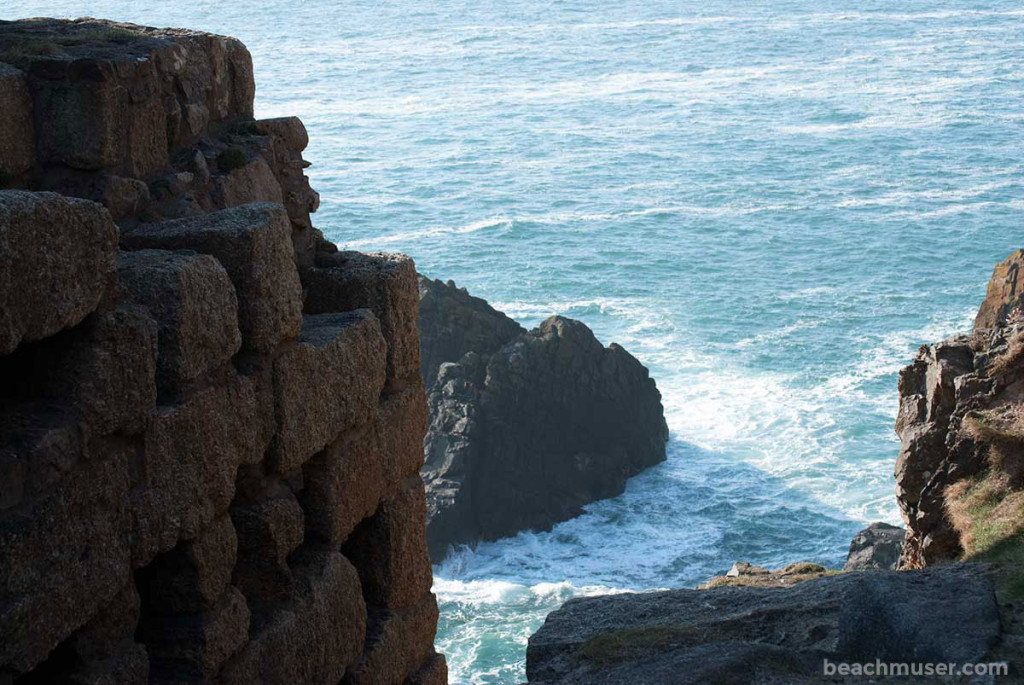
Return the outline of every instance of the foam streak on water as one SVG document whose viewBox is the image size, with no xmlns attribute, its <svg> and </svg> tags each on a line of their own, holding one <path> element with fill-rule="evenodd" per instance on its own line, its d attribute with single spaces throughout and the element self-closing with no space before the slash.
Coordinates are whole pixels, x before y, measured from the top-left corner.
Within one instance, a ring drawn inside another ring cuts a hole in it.
<svg viewBox="0 0 1024 685">
<path fill-rule="evenodd" d="M 933 2 L 790 0 L 751 3 L 599 0 L 449 2 L 204 2 L 148 3 L 101 0 L 12 1 L 4 15 L 90 14 L 159 25 L 185 25 L 239 36 L 255 55 L 259 116 L 300 115 L 311 132 L 312 183 L 324 196 L 317 222 L 330 237 L 353 248 L 407 251 L 431 276 L 454 279 L 529 325 L 555 311 L 584 320 L 607 342 L 621 342 L 651 368 L 663 393 L 672 436 L 668 461 L 631 481 L 624 496 L 590 506 L 586 514 L 545 533 L 531 533 L 457 552 L 435 571 L 442 612 L 438 646 L 449 655 L 453 683 L 521 683 L 526 639 L 549 611 L 571 595 L 695 584 L 740 558 L 769 565 L 804 559 L 839 564 L 850 535 L 868 520 L 896 520 L 891 474 L 895 455 L 896 372 L 920 344 L 968 327 L 993 264 L 1019 245 L 1023 209 L 1024 11 L 1008 0 Z"/>
</svg>

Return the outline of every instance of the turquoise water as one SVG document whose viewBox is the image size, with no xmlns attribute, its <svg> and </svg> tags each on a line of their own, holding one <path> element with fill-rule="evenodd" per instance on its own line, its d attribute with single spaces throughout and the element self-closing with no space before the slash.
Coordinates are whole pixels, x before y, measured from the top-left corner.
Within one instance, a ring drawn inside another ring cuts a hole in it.
<svg viewBox="0 0 1024 685">
<path fill-rule="evenodd" d="M 619 341 L 651 368 L 663 394 L 672 435 L 667 462 L 632 480 L 624 496 L 592 505 L 584 516 L 542 534 L 526 534 L 457 553 L 435 570 L 443 614 L 438 639 L 456 683 L 521 683 L 526 639 L 549 611 L 574 594 L 692 585 L 742 559 L 769 565 L 804 559 L 839 565 L 851 535 L 870 520 L 898 521 L 893 495 L 897 372 L 919 345 L 968 327 L 994 263 L 1020 245 L 1024 199 L 1024 66 L 1024 11 L 1015 3 L 859 2 L 801 1 L 752 3 L 578 0 L 544 3 L 305 2 L 152 3 L 14 0 L 4 17 L 90 14 L 159 25 L 181 25 L 236 35 L 254 52 L 260 116 L 299 114 L 311 132 L 310 174 L 324 201 L 316 222 L 333 239 L 354 248 L 407 251 L 431 277 L 452 278 L 528 325 L 556 312 L 584 320 L 605 342 Z"/>
</svg>

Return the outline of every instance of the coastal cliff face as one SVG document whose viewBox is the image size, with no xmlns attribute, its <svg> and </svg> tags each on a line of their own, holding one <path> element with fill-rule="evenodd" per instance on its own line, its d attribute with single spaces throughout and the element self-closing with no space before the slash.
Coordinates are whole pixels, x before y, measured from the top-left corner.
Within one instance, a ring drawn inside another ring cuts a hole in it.
<svg viewBox="0 0 1024 685">
<path fill-rule="evenodd" d="M 21 189 L 0 191 L 0 683 L 445 683 L 445 659 L 432 651 L 437 614 L 425 538 L 425 490 L 419 475 L 427 408 L 419 372 L 415 267 L 406 256 L 339 253 L 309 222 L 317 200 L 302 172 L 306 133 L 298 119 L 252 120 L 252 62 L 240 42 L 218 36 L 88 21 L 0 22 L 0 167 L 5 185 Z"/>
<path fill-rule="evenodd" d="M 429 428 L 425 442 L 426 460 L 423 472 L 428 494 L 428 541 L 433 559 L 440 559 L 451 544 L 494 539 L 526 530 L 549 529 L 553 524 L 578 515 L 585 504 L 622 493 L 628 478 L 665 459 L 665 445 L 668 435 L 660 395 L 646 368 L 619 345 L 603 346 L 583 323 L 554 315 L 529 333 L 488 305 L 449 284 L 420 279 L 423 356 L 438 366 L 435 378 L 428 380 Z"/>
<path fill-rule="evenodd" d="M 1012 546 L 1024 531 L 1024 332 L 1018 275 L 1024 260 L 1024 251 L 1019 251 L 996 267 L 972 333 L 922 347 L 915 361 L 899 374 L 900 410 L 896 428 L 902 445 L 896 467 L 897 499 L 909 531 L 899 565 L 904 569 L 920 568 L 944 561 L 996 554 Z"/>
</svg>

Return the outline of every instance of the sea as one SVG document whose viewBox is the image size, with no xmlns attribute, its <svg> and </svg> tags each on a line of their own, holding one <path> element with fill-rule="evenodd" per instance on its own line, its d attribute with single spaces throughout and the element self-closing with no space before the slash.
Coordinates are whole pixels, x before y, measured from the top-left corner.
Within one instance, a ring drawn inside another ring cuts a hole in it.
<svg viewBox="0 0 1024 685">
<path fill-rule="evenodd" d="M 527 639 L 548 613 L 573 596 L 693 586 L 743 560 L 774 568 L 795 560 L 841 566 L 852 534 L 872 521 L 899 522 L 893 479 L 898 372 L 923 344 L 969 329 L 993 266 L 1024 243 L 1024 11 L 1019 2 L 624 0 L 254 1 L 7 0 L 0 17 L 91 16 L 225 33 L 242 39 L 254 55 L 258 117 L 299 115 L 310 131 L 309 174 L 323 201 L 314 223 L 346 248 L 406 252 L 431 277 L 454 280 L 529 327 L 556 313 L 584 321 L 604 343 L 618 342 L 649 367 L 661 391 L 671 435 L 667 461 L 632 479 L 621 496 L 592 504 L 582 516 L 552 528 L 453 551 L 433 572 L 441 613 L 436 646 L 447 655 L 453 684 L 511 684 L 523 682 Z"/>
</svg>

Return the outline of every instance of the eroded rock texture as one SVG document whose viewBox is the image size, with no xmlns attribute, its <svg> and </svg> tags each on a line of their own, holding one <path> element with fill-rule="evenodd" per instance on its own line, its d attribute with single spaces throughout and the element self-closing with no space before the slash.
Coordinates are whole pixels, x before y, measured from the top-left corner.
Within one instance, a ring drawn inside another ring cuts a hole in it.
<svg viewBox="0 0 1024 685">
<path fill-rule="evenodd" d="M 493 539 L 529 529 L 544 529 L 579 514 L 585 504 L 623 492 L 627 478 L 665 459 L 667 432 L 660 395 L 646 368 L 616 343 L 605 348 L 583 323 L 555 315 L 529 333 L 482 301 L 449 284 L 420 279 L 422 345 L 430 415 L 423 475 L 428 491 L 428 541 L 433 558 L 441 558 L 451 544 Z M 429 379 L 431 365 L 439 365 L 435 378 Z"/>
<path fill-rule="evenodd" d="M 1024 456 L 1018 423 L 1024 404 L 1020 401 L 1024 366 L 1021 348 L 1024 334 L 1018 276 L 1024 252 L 1018 251 L 996 266 L 972 333 L 922 347 L 913 363 L 901 371 L 899 380 L 900 406 L 896 428 L 902 443 L 896 467 L 897 499 L 908 530 L 899 568 L 919 568 L 960 557 L 965 546 L 949 512 L 949 487 L 987 471 L 994 457 L 1009 463 L 1001 465 L 1011 472 Z"/>
<path fill-rule="evenodd" d="M 723 587 L 705 590 L 680 590 L 572 599 L 550 615 L 528 642 L 526 671 L 530 684 L 681 685 L 711 683 L 821 683 L 823 661 L 855 663 L 975 663 L 983 661 L 1000 639 L 1000 619 L 992 581 L 983 565 L 962 565 L 902 573 L 887 571 L 843 574 L 801 582 L 785 590 L 774 587 Z M 871 682 L 906 682 L 906 678 L 877 678 Z"/>
<path fill-rule="evenodd" d="M 298 119 L 252 121 L 252 67 L 245 47 L 230 38 L 93 21 L 0 22 L 0 99 L 0 163 L 10 183 L 53 191 L 0 190 L 0 683 L 445 683 L 445 659 L 432 651 L 437 614 L 425 541 L 424 486 L 419 476 L 427 409 L 418 369 L 417 290 L 413 262 L 400 255 L 362 255 L 331 261 L 337 248 L 321 239 L 308 218 L 317 203 L 302 170 L 306 134 Z"/>
</svg>

